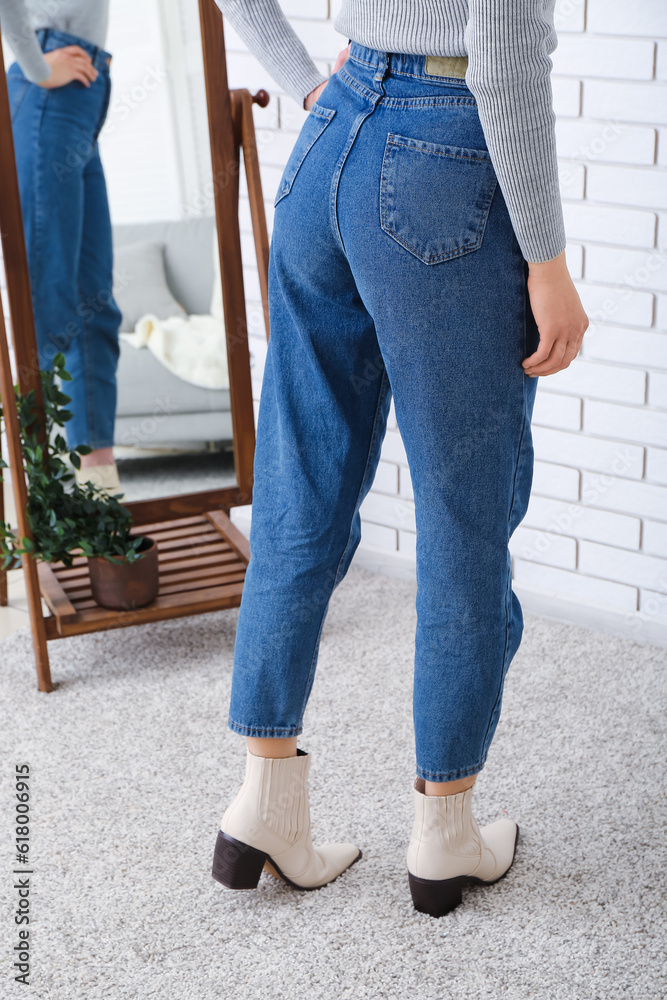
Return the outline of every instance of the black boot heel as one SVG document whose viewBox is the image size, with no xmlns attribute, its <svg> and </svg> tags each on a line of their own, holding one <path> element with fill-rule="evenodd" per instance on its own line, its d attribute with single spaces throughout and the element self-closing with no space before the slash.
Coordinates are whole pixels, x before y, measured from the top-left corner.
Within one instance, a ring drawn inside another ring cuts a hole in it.
<svg viewBox="0 0 667 1000">
<path fill-rule="evenodd" d="M 265 862 L 268 856 L 266 853 L 253 848 L 220 831 L 217 838 L 213 860 L 212 875 L 216 881 L 231 889 L 251 889 L 256 888 Z"/>
<path fill-rule="evenodd" d="M 425 913 L 437 918 L 448 913 L 458 906 L 462 900 L 462 888 L 467 879 L 465 875 L 449 879 L 435 881 L 420 878 L 408 872 L 410 888 L 414 906 L 417 911 Z"/>
</svg>

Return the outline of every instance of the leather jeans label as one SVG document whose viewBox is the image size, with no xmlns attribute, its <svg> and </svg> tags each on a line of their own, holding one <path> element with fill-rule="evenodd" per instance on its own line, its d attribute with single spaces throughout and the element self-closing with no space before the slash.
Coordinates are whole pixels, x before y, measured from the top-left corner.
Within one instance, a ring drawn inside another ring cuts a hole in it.
<svg viewBox="0 0 667 1000">
<path fill-rule="evenodd" d="M 458 57 L 427 56 L 425 60 L 425 66 L 424 71 L 426 75 L 461 78 L 465 78 L 468 62 L 468 56 Z"/>
</svg>

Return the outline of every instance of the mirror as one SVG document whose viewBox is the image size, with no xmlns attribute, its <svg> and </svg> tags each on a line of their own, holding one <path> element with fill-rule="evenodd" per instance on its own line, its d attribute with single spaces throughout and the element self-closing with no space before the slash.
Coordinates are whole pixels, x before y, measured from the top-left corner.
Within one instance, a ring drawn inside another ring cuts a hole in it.
<svg viewBox="0 0 667 1000">
<path fill-rule="evenodd" d="M 67 362 L 74 381 L 62 387 L 72 398 L 73 423 L 84 427 L 83 407 L 93 408 L 93 419 L 113 428 L 113 448 L 125 502 L 230 489 L 240 484 L 238 438 L 252 434 L 252 399 L 237 389 L 236 421 L 232 415 L 234 390 L 223 309 L 219 240 L 239 238 L 218 230 L 220 185 L 214 185 L 207 106 L 200 15 L 197 5 L 168 0 L 114 0 L 104 49 L 113 55 L 109 67 L 110 86 L 97 142 L 106 185 L 113 251 L 113 301 L 109 295 L 103 261 L 95 261 L 94 281 L 83 289 L 77 317 L 84 349 Z M 72 178 L 84 171 L 84 254 L 93 261 L 106 239 L 100 169 L 93 163 L 91 128 L 82 122 L 83 137 L 80 144 L 65 143 L 51 163 L 56 179 L 49 203 L 73 189 Z M 18 133 L 28 108 L 9 67 L 10 90 L 19 175 L 24 167 Z M 201 0 L 203 17 L 220 17 L 211 0 Z M 43 291 L 31 265 L 34 302 L 39 303 Z M 119 324 L 114 408 L 113 339 Z M 246 426 L 239 430 L 238 399 L 243 395 Z M 50 321 L 35 308 L 38 329 Z M 64 101 L 64 95 L 49 89 L 49 101 Z M 88 186 L 92 213 L 86 218 Z M 8 68 L 15 59 L 5 47 Z M 90 96 L 76 82 L 80 98 Z M 80 107 L 70 101 L 73 115 Z M 112 411 L 105 424 L 102 413 Z"/>
<path fill-rule="evenodd" d="M 221 292 L 199 14 L 195 4 L 179 5 L 167 0 L 142 0 L 132 5 L 132 17 L 127 17 L 126 4 L 111 4 L 107 49 L 114 54 L 111 66 L 112 96 L 99 143 L 107 179 L 114 245 L 114 295 L 123 313 L 117 378 L 118 394 L 115 430 L 115 452 L 122 484 L 128 501 L 234 485 L 235 478 L 228 374 Z"/>
</svg>

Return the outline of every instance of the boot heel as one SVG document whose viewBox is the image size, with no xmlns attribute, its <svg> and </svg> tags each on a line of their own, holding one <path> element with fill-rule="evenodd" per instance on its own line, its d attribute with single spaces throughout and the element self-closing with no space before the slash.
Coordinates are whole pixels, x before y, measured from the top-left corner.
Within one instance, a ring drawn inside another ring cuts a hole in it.
<svg viewBox="0 0 667 1000">
<path fill-rule="evenodd" d="M 268 855 L 225 834 L 219 830 L 213 858 L 212 877 L 218 882 L 231 889 L 253 889 L 257 886 L 263 867 Z"/>
<path fill-rule="evenodd" d="M 462 886 L 466 880 L 465 876 L 437 881 L 418 878 L 408 871 L 410 889 L 415 910 L 437 917 L 445 915 L 462 903 Z"/>
</svg>

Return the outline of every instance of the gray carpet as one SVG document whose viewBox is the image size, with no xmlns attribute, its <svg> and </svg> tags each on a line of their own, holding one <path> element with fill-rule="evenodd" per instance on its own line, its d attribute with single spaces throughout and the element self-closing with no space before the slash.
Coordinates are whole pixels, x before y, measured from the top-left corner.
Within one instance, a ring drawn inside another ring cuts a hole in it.
<svg viewBox="0 0 667 1000">
<path fill-rule="evenodd" d="M 125 502 L 161 497 L 189 492 L 218 489 L 233 486 L 236 482 L 233 453 L 229 451 L 217 452 L 204 452 L 200 451 L 136 457 L 118 458 L 117 463 Z"/>
<path fill-rule="evenodd" d="M 315 840 L 355 839 L 364 850 L 363 859 L 328 888 L 300 894 L 264 873 L 256 892 L 229 892 L 210 879 L 210 865 L 219 818 L 243 777 L 244 740 L 225 728 L 236 613 L 223 613 L 50 643 L 56 692 L 42 696 L 35 689 L 29 636 L 24 631 L 0 643 L 3 696 L 0 718 L 2 778 L 2 998 L 25 995 L 10 973 L 15 898 L 11 886 L 11 784 L 14 762 L 29 761 L 33 776 L 33 993 L 34 997 L 73 1000 L 156 998 L 163 1000 L 309 1000 L 399 998 L 438 1000 L 603 1000 L 664 998 L 665 895 L 664 791 L 665 651 L 530 617 L 523 644 L 509 671 L 502 719 L 476 794 L 476 812 L 481 823 L 509 813 L 523 832 L 514 869 L 498 886 L 468 890 L 461 908 L 436 921 L 411 907 L 404 862 L 412 805 L 411 677 L 414 585 L 353 569 L 332 602 L 302 746 L 312 752 L 311 795 Z"/>
</svg>

